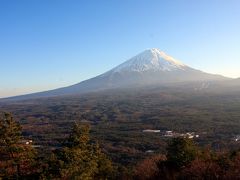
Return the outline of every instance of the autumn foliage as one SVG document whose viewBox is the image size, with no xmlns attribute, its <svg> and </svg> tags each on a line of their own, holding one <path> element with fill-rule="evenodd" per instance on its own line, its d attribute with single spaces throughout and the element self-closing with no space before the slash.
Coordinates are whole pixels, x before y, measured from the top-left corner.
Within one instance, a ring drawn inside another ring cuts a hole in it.
<svg viewBox="0 0 240 180">
<path fill-rule="evenodd" d="M 221 179 L 226 180 L 233 179 L 240 179 L 240 151 L 231 152 L 215 152 L 209 148 L 199 148 L 192 140 L 185 138 L 173 138 L 168 145 L 166 159 L 162 158 L 156 161 L 156 158 L 148 158 L 144 160 L 136 166 L 135 175 L 135 179 L 162 179 L 171 180 L 177 179 L 190 180 L 194 179 L 199 180 L 209 180 L 207 179 L 216 180 Z"/>
</svg>

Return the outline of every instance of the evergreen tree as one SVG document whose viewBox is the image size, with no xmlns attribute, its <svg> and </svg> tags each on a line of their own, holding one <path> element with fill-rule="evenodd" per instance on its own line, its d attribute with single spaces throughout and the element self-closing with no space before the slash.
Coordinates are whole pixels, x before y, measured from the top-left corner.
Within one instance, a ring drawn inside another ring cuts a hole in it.
<svg viewBox="0 0 240 180">
<path fill-rule="evenodd" d="M 191 139 L 178 137 L 179 138 L 173 138 L 168 145 L 167 150 L 167 161 L 178 168 L 182 167 L 188 164 L 196 158 L 197 154 L 197 148 Z"/>
<path fill-rule="evenodd" d="M 17 179 L 30 174 L 32 173 L 30 169 L 32 169 L 30 167 L 33 163 L 33 158 L 34 160 L 35 153 L 32 147 L 30 146 L 24 145 L 21 141 L 22 138 L 21 133 L 21 127 L 19 123 L 15 122 L 11 114 L 7 113 L 3 113 L 0 117 L 0 177 L 8 178 L 12 177 L 17 178 Z"/>
<path fill-rule="evenodd" d="M 89 133 L 90 127 L 87 125 L 74 124 L 72 131 L 69 137 L 63 145 L 63 147 L 59 150 L 58 150 L 52 155 L 48 171 L 45 176 L 51 179 L 53 178 L 70 179 L 106 179 L 110 178 L 112 173 L 113 169 L 111 162 L 106 156 L 106 155 L 102 153 L 98 145 L 90 141 Z"/>
</svg>

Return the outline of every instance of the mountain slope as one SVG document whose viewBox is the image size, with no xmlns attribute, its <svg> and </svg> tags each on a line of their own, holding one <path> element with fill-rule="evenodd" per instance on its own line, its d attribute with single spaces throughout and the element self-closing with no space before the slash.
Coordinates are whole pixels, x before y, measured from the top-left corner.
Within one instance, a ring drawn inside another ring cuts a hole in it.
<svg viewBox="0 0 240 180">
<path fill-rule="evenodd" d="M 71 86 L 54 90 L 38 93 L 15 97 L 12 99 L 25 99 L 43 97 L 55 96 L 73 94 L 80 93 L 84 93 L 109 89 L 138 87 L 157 85 L 162 85 L 172 83 L 186 82 L 201 81 L 215 81 L 224 80 L 228 79 L 222 76 L 210 74 L 194 69 L 178 61 L 172 57 L 159 50 L 159 49 L 154 48 L 146 50 L 134 57 L 105 73 L 96 77 L 90 79 Z"/>
</svg>

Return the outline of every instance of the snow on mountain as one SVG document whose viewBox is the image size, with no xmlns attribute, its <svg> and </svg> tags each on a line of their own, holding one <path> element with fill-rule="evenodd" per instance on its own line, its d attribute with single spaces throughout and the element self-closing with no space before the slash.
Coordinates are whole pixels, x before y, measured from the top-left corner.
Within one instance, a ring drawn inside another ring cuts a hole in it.
<svg viewBox="0 0 240 180">
<path fill-rule="evenodd" d="M 156 71 L 167 71 L 180 70 L 184 70 L 187 66 L 179 61 L 168 55 L 162 51 L 156 48 L 151 48 L 153 49 L 148 49 L 120 65 L 113 69 L 112 72 L 118 72 L 131 71 L 142 72 L 151 70 Z"/>
<path fill-rule="evenodd" d="M 10 98 L 14 100 L 19 100 L 35 98 L 44 97 L 58 96 L 92 92 L 110 89 L 133 88 L 144 87 L 161 86 L 168 85 L 172 83 L 193 82 L 199 82 L 218 81 L 227 80 L 228 78 L 218 75 L 209 74 L 196 69 L 190 67 L 180 62 L 156 48 L 146 50 L 123 63 L 109 71 L 93 78 L 86 80 L 74 85 L 53 90 Z"/>
</svg>

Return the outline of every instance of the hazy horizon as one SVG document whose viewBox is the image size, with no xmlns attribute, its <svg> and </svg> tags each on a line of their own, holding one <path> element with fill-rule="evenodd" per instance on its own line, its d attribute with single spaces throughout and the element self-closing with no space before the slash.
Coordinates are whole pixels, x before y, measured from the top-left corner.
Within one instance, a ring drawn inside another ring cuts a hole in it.
<svg viewBox="0 0 240 180">
<path fill-rule="evenodd" d="M 74 82 L 70 84 L 57 87 L 56 88 L 53 84 L 52 86 L 53 87 L 49 89 L 42 87 L 40 87 L 36 86 L 35 89 L 31 89 L 31 91 L 29 91 L 21 89 L 19 89 L 23 91 L 19 91 L 19 94 L 13 95 L 14 96 L 23 95 L 34 93 L 42 92 L 56 89 L 66 87 L 77 84 L 83 81 L 87 80 L 88 80 L 95 77 L 105 73 L 108 72 L 113 69 L 117 67 L 112 67 L 112 68 L 106 71 L 101 73 L 102 74 L 98 74 L 92 77 L 87 77 L 87 78 L 82 80 L 82 81 L 79 81 L 74 83 Z M 124 63 L 131 60 L 131 58 L 133 58 L 136 56 L 133 56 L 129 59 L 128 59 L 122 63 L 119 64 L 119 66 Z M 12 97 L 12 96 L 12 95 L 8 96 L 8 95 L 1 97 L 3 98 L 8 97 Z M 15 90 L 9 89 L 10 95 L 12 90 L 13 91 Z M 147 49 L 146 50 L 153 49 L 157 49 L 155 48 L 149 48 Z M 138 55 L 142 53 L 146 51 L 145 50 L 141 52 L 141 53 L 137 54 Z M 207 72 L 205 73 L 213 74 L 215 73 Z M 231 78 L 233 79 L 235 78 L 229 77 L 227 78 Z M 221 74 L 215 74 L 217 75 L 221 75 Z M 182 63 L 180 60 L 179 63 Z M 221 76 L 228 77 L 223 75 Z M 187 65 L 186 63 L 185 65 Z"/>
<path fill-rule="evenodd" d="M 194 68 L 210 73 L 235 78 L 240 77 L 240 45 L 240 26 L 239 22 L 240 16 L 239 8 L 240 2 L 236 0 L 227 2 L 222 0 L 203 1 L 195 2 L 188 0 L 171 2 L 154 0 L 150 2 L 146 0 L 140 2 L 136 0 L 130 1 L 101 2 L 97 1 L 85 2 L 75 1 L 67 2 L 62 0 L 56 1 L 34 1 L 27 0 L 23 2 L 13 1 L 1 2 L 0 11 L 0 20 L 1 24 L 0 35 L 1 39 L 0 46 L 2 50 L 0 55 L 2 67 L 0 73 L 1 80 L 0 97 L 5 97 L 43 91 L 71 85 L 96 76 L 109 70 L 148 48 L 159 48 L 171 56 Z"/>
</svg>

